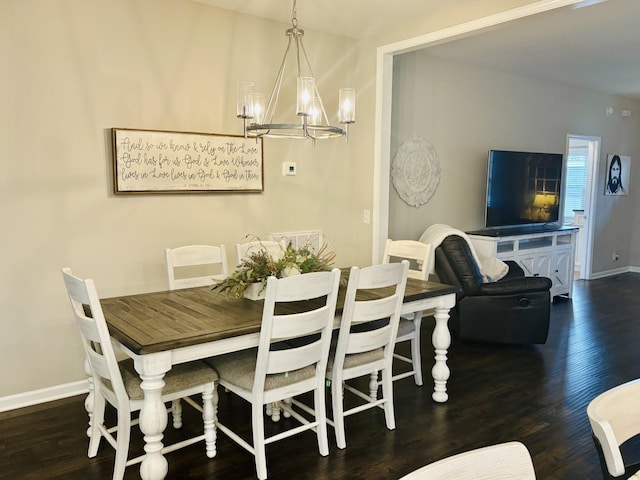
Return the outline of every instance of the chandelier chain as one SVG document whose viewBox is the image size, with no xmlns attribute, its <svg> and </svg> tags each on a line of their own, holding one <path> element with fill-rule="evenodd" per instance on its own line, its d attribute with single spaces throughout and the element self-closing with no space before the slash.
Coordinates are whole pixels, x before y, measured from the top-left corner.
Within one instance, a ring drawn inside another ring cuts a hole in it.
<svg viewBox="0 0 640 480">
<path fill-rule="evenodd" d="M 294 0 L 292 10 L 292 26 L 295 28 L 297 28 L 298 24 L 297 15 L 297 9 L 296 0 Z"/>
</svg>

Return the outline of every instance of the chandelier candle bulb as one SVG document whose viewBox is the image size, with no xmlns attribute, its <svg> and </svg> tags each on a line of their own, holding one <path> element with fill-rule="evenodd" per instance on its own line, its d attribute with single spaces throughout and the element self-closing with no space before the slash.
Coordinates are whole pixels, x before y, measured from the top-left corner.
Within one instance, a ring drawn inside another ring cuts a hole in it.
<svg viewBox="0 0 640 480">
<path fill-rule="evenodd" d="M 249 102 L 250 108 L 251 117 L 252 119 L 251 123 L 256 124 L 262 124 L 264 120 L 265 108 L 265 98 L 264 94 L 260 93 L 251 93 Z"/>
<path fill-rule="evenodd" d="M 252 117 L 251 97 L 253 90 L 254 83 L 249 81 L 239 81 L 237 84 L 237 117 L 246 119 Z"/>
<path fill-rule="evenodd" d="M 313 100 L 311 109 L 309 117 L 309 124 L 314 125 L 320 125 L 322 122 L 322 108 L 321 99 L 316 96 Z"/>
<path fill-rule="evenodd" d="M 315 91 L 315 79 L 312 77 L 298 77 L 297 82 L 297 115 L 310 116 L 313 108 L 313 102 Z"/>
<path fill-rule="evenodd" d="M 339 90 L 339 122 L 348 124 L 355 122 L 355 89 L 351 88 L 343 88 Z"/>
</svg>

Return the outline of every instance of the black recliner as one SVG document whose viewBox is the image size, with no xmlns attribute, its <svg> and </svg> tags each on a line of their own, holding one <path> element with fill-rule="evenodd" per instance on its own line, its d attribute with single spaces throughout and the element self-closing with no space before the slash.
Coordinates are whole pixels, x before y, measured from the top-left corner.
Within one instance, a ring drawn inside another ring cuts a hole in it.
<svg viewBox="0 0 640 480">
<path fill-rule="evenodd" d="M 507 344 L 544 344 L 547 338 L 550 318 L 550 290 L 552 283 L 548 277 L 525 277 L 522 268 L 513 261 L 508 261 L 509 273 L 497 282 L 485 283 L 466 240 L 456 235 L 450 235 L 435 249 L 435 269 L 440 282 L 460 287 L 461 292 L 457 296 L 456 306 L 450 312 L 450 327 L 458 339 Z"/>
</svg>

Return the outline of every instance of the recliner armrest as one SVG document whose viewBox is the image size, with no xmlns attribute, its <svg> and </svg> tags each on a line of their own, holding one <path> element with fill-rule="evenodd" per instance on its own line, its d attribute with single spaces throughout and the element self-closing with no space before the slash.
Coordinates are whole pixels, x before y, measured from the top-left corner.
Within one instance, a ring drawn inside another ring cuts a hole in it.
<svg viewBox="0 0 640 480">
<path fill-rule="evenodd" d="M 551 279 L 544 277 L 519 277 L 504 279 L 501 281 L 482 284 L 477 291 L 472 295 L 498 295 L 521 294 L 546 291 L 550 290 L 552 283 Z"/>
<path fill-rule="evenodd" d="M 507 260 L 504 262 L 508 265 L 509 269 L 507 274 L 501 281 L 511 278 L 524 277 L 525 275 L 524 271 L 517 262 L 511 260 Z"/>
</svg>

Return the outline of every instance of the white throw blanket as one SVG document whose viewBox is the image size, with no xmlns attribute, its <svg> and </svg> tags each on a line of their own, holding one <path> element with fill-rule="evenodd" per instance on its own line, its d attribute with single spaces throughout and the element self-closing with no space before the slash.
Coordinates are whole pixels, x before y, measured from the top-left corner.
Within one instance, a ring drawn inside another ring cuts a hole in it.
<svg viewBox="0 0 640 480">
<path fill-rule="evenodd" d="M 477 254 L 471 241 L 465 233 L 448 225 L 442 224 L 434 224 L 426 229 L 418 241 L 425 243 L 431 244 L 434 251 L 448 235 L 456 235 L 466 240 L 472 255 L 475 260 L 482 275 L 484 283 L 494 282 L 504 277 L 508 272 L 509 268 L 507 264 L 494 257 L 488 257 L 480 258 Z M 435 256 L 431 254 L 430 258 L 429 273 L 435 273 Z"/>
</svg>

